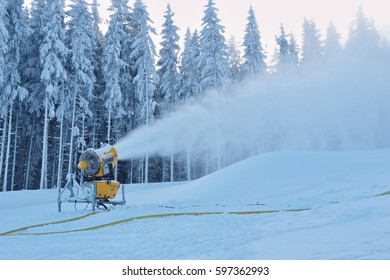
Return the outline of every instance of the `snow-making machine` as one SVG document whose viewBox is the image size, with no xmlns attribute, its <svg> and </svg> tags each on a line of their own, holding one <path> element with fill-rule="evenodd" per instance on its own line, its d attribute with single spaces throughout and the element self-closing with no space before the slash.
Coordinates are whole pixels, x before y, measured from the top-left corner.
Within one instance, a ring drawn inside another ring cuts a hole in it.
<svg viewBox="0 0 390 280">
<path fill-rule="evenodd" d="M 58 211 L 61 212 L 61 204 L 65 202 L 82 203 L 91 204 L 93 212 L 97 208 L 107 210 L 106 204 L 117 205 L 125 205 L 126 203 L 124 189 L 122 185 L 122 200 L 114 200 L 120 187 L 120 183 L 114 180 L 114 172 L 118 159 L 117 151 L 114 147 L 108 144 L 104 144 L 101 148 L 95 150 L 93 149 L 88 149 L 82 153 L 79 159 L 78 168 L 81 172 L 82 176 L 80 185 L 77 181 L 75 174 L 68 175 L 67 182 L 64 188 L 59 188 L 58 201 Z"/>
</svg>

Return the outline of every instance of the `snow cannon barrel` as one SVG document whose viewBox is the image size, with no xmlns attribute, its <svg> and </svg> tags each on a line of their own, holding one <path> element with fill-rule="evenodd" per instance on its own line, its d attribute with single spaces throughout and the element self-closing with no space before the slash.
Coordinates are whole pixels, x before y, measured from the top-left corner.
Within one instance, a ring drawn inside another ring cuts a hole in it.
<svg viewBox="0 0 390 280">
<path fill-rule="evenodd" d="M 99 179 L 113 179 L 113 171 L 118 161 L 118 157 L 116 149 L 112 146 L 108 144 L 104 144 L 101 148 L 95 150 L 93 149 L 88 149 L 82 153 L 79 160 L 78 167 L 86 175 L 88 179 L 94 180 Z"/>
</svg>

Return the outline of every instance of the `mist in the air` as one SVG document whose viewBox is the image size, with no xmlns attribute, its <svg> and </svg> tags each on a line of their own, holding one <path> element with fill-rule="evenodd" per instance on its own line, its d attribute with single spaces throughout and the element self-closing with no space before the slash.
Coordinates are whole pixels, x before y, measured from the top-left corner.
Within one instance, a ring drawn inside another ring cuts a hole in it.
<svg viewBox="0 0 390 280">
<path fill-rule="evenodd" d="M 282 75 L 276 73 L 247 80 L 241 83 L 233 85 L 220 92 L 211 91 L 195 104 L 183 106 L 173 113 L 160 120 L 156 120 L 152 125 L 135 130 L 115 144 L 121 160 L 125 160 L 150 155 L 167 155 L 184 152 L 189 152 L 196 155 L 205 152 L 210 152 L 221 155 L 226 164 L 249 156 L 271 151 L 312 150 L 348 150 L 386 148 L 390 147 L 390 50 L 383 41 L 381 46 L 373 45 L 361 46 L 355 42 L 355 47 L 348 46 L 337 56 L 314 63 Z"/>
</svg>

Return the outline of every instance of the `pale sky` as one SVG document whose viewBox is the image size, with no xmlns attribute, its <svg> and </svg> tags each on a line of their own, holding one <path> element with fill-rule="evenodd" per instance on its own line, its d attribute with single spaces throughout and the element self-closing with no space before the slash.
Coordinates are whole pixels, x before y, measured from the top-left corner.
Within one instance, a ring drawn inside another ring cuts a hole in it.
<svg viewBox="0 0 390 280">
<path fill-rule="evenodd" d="M 263 46 L 269 55 L 273 54 L 275 46 L 275 36 L 279 34 L 279 27 L 282 22 L 287 33 L 293 32 L 299 44 L 301 43 L 302 27 L 304 17 L 314 20 L 320 30 L 323 37 L 325 37 L 327 27 L 331 21 L 335 24 L 343 42 L 347 39 L 349 28 L 356 15 L 358 9 L 361 4 L 366 15 L 375 19 L 376 29 L 390 42 L 390 0 L 214 0 L 219 11 L 218 15 L 226 29 L 225 35 L 226 40 L 233 36 L 240 45 L 242 42 L 249 8 L 252 4 L 260 29 Z M 180 29 L 179 35 L 183 41 L 187 26 L 193 31 L 201 28 L 201 21 L 207 0 L 142 0 L 146 3 L 151 18 L 154 22 L 154 26 L 160 35 L 164 19 L 163 16 L 168 2 L 175 13 L 174 22 Z M 100 5 L 101 17 L 107 20 L 109 16 L 108 8 L 111 4 L 111 0 L 99 0 Z M 158 51 L 160 47 L 160 38 L 156 37 L 155 42 Z M 134 0 L 129 0 L 129 5 L 132 6 Z M 27 4 L 32 0 L 26 0 Z M 103 26 L 103 30 L 107 28 Z"/>
<path fill-rule="evenodd" d="M 283 22 L 286 32 L 293 32 L 299 43 L 301 39 L 303 18 L 313 19 L 317 26 L 321 31 L 323 38 L 326 33 L 326 28 L 331 20 L 336 26 L 338 31 L 342 36 L 342 43 L 346 40 L 351 22 L 353 21 L 360 5 L 362 6 L 365 14 L 375 19 L 375 24 L 379 32 L 390 41 L 390 0 L 384 0 L 293 0 L 214 0 L 216 6 L 219 10 L 218 15 L 226 29 L 225 38 L 229 39 L 233 34 L 237 42 L 242 43 L 249 8 L 252 4 L 259 25 L 262 38 L 262 43 L 269 55 L 272 55 L 275 47 L 275 35 L 279 35 L 279 26 Z M 201 30 L 201 21 L 207 0 L 144 0 L 147 6 L 157 32 L 161 33 L 161 26 L 164 20 L 163 16 L 167 5 L 169 2 L 174 13 L 174 23 L 180 28 L 180 36 L 183 40 L 187 27 L 190 27 L 192 32 L 195 29 Z M 108 15 L 105 11 L 111 3 L 111 0 L 100 0 L 101 16 L 107 19 Z M 158 51 L 160 47 L 158 37 L 155 42 Z M 133 1 L 129 0 L 130 6 L 133 6 Z"/>
</svg>

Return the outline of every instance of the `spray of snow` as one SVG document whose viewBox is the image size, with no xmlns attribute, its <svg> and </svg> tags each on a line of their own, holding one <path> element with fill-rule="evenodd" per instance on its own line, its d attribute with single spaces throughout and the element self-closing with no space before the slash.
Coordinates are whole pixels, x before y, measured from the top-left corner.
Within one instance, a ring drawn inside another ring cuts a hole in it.
<svg viewBox="0 0 390 280">
<path fill-rule="evenodd" d="M 142 127 L 130 133 L 115 145 L 122 161 L 150 154 L 166 155 L 190 150 L 192 154 L 220 150 L 223 155 L 230 153 L 235 159 L 264 152 L 279 150 L 343 150 L 366 149 L 390 147 L 390 108 L 390 84 L 387 80 L 390 76 L 389 57 L 387 51 L 380 54 L 356 56 L 356 53 L 349 59 L 345 56 L 333 63 L 309 68 L 290 75 L 275 75 L 265 78 L 260 78 L 233 86 L 222 92 L 210 92 L 197 104 L 183 106 L 173 113 L 147 127 Z"/>
</svg>

